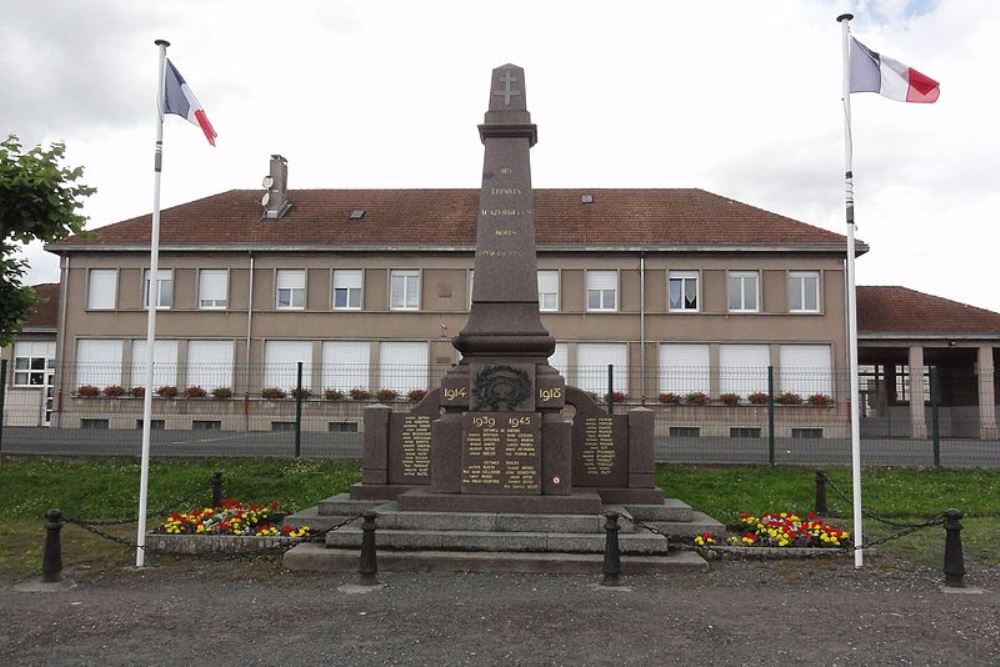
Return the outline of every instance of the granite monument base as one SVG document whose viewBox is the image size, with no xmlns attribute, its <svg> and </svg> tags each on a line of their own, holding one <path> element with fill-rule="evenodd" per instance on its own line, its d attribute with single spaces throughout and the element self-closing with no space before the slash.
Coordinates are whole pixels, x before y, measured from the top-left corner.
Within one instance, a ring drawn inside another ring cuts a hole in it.
<svg viewBox="0 0 1000 667">
<path fill-rule="evenodd" d="M 577 491 L 567 495 L 499 495 L 477 494 L 438 493 L 423 488 L 417 488 L 398 495 L 399 509 L 407 511 L 461 512 L 518 513 L 545 514 L 599 514 L 602 506 L 602 500 L 599 494 L 591 490 Z"/>
</svg>

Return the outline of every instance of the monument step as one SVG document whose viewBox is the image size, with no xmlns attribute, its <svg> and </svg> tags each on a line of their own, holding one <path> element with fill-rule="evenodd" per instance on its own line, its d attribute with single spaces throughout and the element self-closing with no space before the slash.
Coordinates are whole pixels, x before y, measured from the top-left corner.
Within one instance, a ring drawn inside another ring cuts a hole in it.
<svg viewBox="0 0 1000 667">
<path fill-rule="evenodd" d="M 568 495 L 504 495 L 436 493 L 426 489 L 415 489 L 399 495 L 399 508 L 404 511 L 437 512 L 564 514 L 598 515 L 601 511 L 602 503 L 601 497 L 594 491 L 576 491 Z"/>
<path fill-rule="evenodd" d="M 317 506 L 319 515 L 348 516 L 357 515 L 367 510 L 372 509 L 387 502 L 383 499 L 353 499 L 350 494 L 345 492 L 345 493 L 338 494 L 321 501 Z"/>
<path fill-rule="evenodd" d="M 313 506 L 290 515 L 283 522 L 296 528 L 307 526 L 314 531 L 322 532 L 326 531 L 335 526 L 350 518 L 360 521 L 355 514 L 350 515 L 320 514 L 318 506 Z"/>
<path fill-rule="evenodd" d="M 386 551 L 378 552 L 379 573 L 414 572 L 544 573 L 549 574 L 585 574 L 600 578 L 603 559 L 603 554 L 540 552 L 401 551 Z M 332 573 L 357 573 L 360 555 L 357 550 L 327 548 L 316 543 L 301 543 L 285 553 L 283 563 L 289 570 Z M 708 563 L 693 551 L 673 551 L 660 555 L 622 555 L 621 570 L 626 582 L 628 576 L 658 574 L 679 571 L 708 571 Z"/>
<path fill-rule="evenodd" d="M 379 549 L 418 550 L 550 552 L 583 553 L 604 553 L 605 535 L 596 533 L 560 533 L 526 532 L 506 533 L 471 531 L 406 530 L 377 530 L 376 543 Z M 668 549 L 668 541 L 662 537 L 644 530 L 636 533 L 624 533 L 619 535 L 620 550 L 624 553 L 664 554 Z M 360 548 L 362 536 L 360 525 L 356 523 L 326 534 L 326 546 L 334 548 Z"/>
<path fill-rule="evenodd" d="M 678 499 L 672 498 L 665 498 L 662 503 L 652 504 L 641 504 L 625 503 L 625 507 L 635 519 L 646 522 L 657 521 L 682 522 L 689 522 L 693 520 L 693 511 L 690 506 Z"/>
<path fill-rule="evenodd" d="M 473 512 L 420 512 L 399 510 L 399 502 L 388 502 L 375 508 L 378 515 L 377 526 L 379 530 L 423 530 L 513 533 L 519 532 L 570 533 L 599 533 L 603 536 L 606 519 L 600 514 L 589 515 L 571 514 L 520 514 Z M 633 532 L 634 528 L 632 523 L 624 518 L 619 523 L 621 533 Z M 603 510 L 614 510 L 628 517 L 628 513 L 624 507 L 605 506 Z"/>
<path fill-rule="evenodd" d="M 725 532 L 725 526 L 705 513 L 694 511 L 691 521 L 682 522 L 672 521 L 651 521 L 645 522 L 669 536 L 678 537 L 691 537 L 706 532 L 711 532 L 717 536 Z"/>
</svg>

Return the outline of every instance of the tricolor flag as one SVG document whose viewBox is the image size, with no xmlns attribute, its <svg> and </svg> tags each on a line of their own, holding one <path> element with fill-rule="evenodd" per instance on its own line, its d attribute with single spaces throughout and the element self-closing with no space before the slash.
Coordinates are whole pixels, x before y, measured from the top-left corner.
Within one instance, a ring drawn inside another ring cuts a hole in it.
<svg viewBox="0 0 1000 667">
<path fill-rule="evenodd" d="M 215 139 L 217 135 L 202 106 L 176 67 L 167 58 L 166 63 L 164 101 L 163 113 L 178 115 L 201 128 L 210 144 L 215 147 Z"/>
<path fill-rule="evenodd" d="M 907 102 L 930 103 L 937 101 L 940 91 L 938 82 L 910 67 L 873 51 L 852 37 L 850 49 L 850 92 L 875 92 L 891 99 Z"/>
</svg>

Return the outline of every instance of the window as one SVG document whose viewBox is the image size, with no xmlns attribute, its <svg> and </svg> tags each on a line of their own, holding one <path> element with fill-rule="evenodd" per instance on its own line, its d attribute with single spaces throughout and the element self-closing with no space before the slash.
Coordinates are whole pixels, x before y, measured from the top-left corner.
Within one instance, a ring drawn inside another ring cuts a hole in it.
<svg viewBox="0 0 1000 667">
<path fill-rule="evenodd" d="M 151 419 L 150 424 L 150 430 L 165 430 L 165 419 Z M 143 430 L 144 419 L 137 419 L 135 428 L 138 430 Z"/>
<path fill-rule="evenodd" d="M 234 341 L 216 340 L 192 340 L 188 342 L 187 355 L 187 386 L 198 386 L 210 392 L 219 387 L 233 387 L 234 350 Z"/>
<path fill-rule="evenodd" d="M 810 427 L 808 428 L 792 428 L 791 433 L 793 438 L 798 439 L 822 439 L 823 435 L 823 428 L 814 428 Z"/>
<path fill-rule="evenodd" d="M 178 348 L 177 341 L 163 340 L 156 340 L 154 350 L 153 375 L 153 388 L 169 385 L 176 385 Z M 147 351 L 146 340 L 134 340 L 132 344 L 131 387 L 145 387 L 146 349 Z"/>
<path fill-rule="evenodd" d="M 469 270 L 468 275 L 468 289 L 467 308 L 471 311 L 472 302 L 473 298 L 474 282 L 474 270 Z"/>
<path fill-rule="evenodd" d="M 617 291 L 618 275 L 616 271 L 588 271 L 586 280 L 587 284 L 587 311 L 613 311 L 617 309 Z"/>
<path fill-rule="evenodd" d="M 333 275 L 334 284 L 333 293 L 333 309 L 338 310 L 360 310 L 362 305 L 363 271 L 359 270 L 334 270 Z"/>
<path fill-rule="evenodd" d="M 351 433 L 357 433 L 359 430 L 357 422 L 328 422 L 328 432 Z"/>
<path fill-rule="evenodd" d="M 114 309 L 116 305 L 117 281 L 117 269 L 90 269 L 88 277 L 88 309 L 98 310 Z"/>
<path fill-rule="evenodd" d="M 692 392 L 700 392 L 708 394 L 710 389 L 709 378 L 710 367 L 709 356 L 709 346 L 705 344 L 661 344 L 659 354 L 660 378 L 660 392 L 671 393 L 683 396 Z"/>
<path fill-rule="evenodd" d="M 780 391 L 798 394 L 804 399 L 813 394 L 832 395 L 831 349 L 829 345 L 782 345 L 780 349 Z"/>
<path fill-rule="evenodd" d="M 55 343 L 42 341 L 17 341 L 14 347 L 14 363 L 13 386 L 29 387 L 33 386 L 40 387 L 46 386 L 46 372 L 53 375 L 54 369 Z"/>
<path fill-rule="evenodd" d="M 199 272 L 199 309 L 226 309 L 228 305 L 228 270 L 222 269 L 204 269 Z"/>
<path fill-rule="evenodd" d="M 76 386 L 90 385 L 102 388 L 111 385 L 116 385 L 122 383 L 122 360 L 123 342 L 119 340 L 78 340 L 77 346 L 76 369 Z"/>
<path fill-rule="evenodd" d="M 685 427 L 671 426 L 669 429 L 669 437 L 700 437 L 700 427 Z"/>
<path fill-rule="evenodd" d="M 305 285 L 306 279 L 305 270 L 276 270 L 276 309 L 295 310 L 301 310 L 305 308 L 306 302 L 306 294 Z"/>
<path fill-rule="evenodd" d="M 370 343 L 355 341 L 328 341 L 323 344 L 323 365 L 322 384 L 324 389 L 331 388 L 346 392 L 354 388 L 368 389 L 370 383 L 369 379 L 370 357 Z"/>
<path fill-rule="evenodd" d="M 192 420 L 192 430 L 206 430 L 221 431 L 221 420 Z"/>
<path fill-rule="evenodd" d="M 109 430 L 109 420 L 105 419 L 83 418 L 80 424 L 81 429 L 94 430 Z"/>
<path fill-rule="evenodd" d="M 553 354 L 549 358 L 549 365 L 556 369 L 563 377 L 568 379 L 568 347 L 566 343 L 556 343 Z"/>
<path fill-rule="evenodd" d="M 623 343 L 580 343 L 577 347 L 578 374 L 577 381 L 578 386 L 585 391 L 593 392 L 601 396 L 606 396 L 608 388 L 608 364 L 613 365 L 613 389 L 617 392 L 628 393 L 627 345 Z"/>
<path fill-rule="evenodd" d="M 391 270 L 390 275 L 390 310 L 418 310 L 420 305 L 420 272 L 415 270 Z"/>
<path fill-rule="evenodd" d="M 795 271 L 789 273 L 788 293 L 789 305 L 789 312 L 819 312 L 819 272 L 813 271 Z"/>
<path fill-rule="evenodd" d="M 697 312 L 699 308 L 698 303 L 698 271 L 670 271 L 668 281 L 669 310 L 680 312 L 686 311 Z"/>
<path fill-rule="evenodd" d="M 767 391 L 767 379 L 770 362 L 770 350 L 768 345 L 720 345 L 719 372 L 720 394 L 737 394 L 744 398 L 753 393 Z"/>
<path fill-rule="evenodd" d="M 303 362 L 302 388 L 311 388 L 313 343 L 309 341 L 272 341 L 265 341 L 265 354 L 264 387 L 276 387 L 289 392 L 297 386 L 297 362 Z"/>
<path fill-rule="evenodd" d="M 295 421 L 271 421 L 271 430 L 274 432 L 290 432 L 295 430 Z"/>
<path fill-rule="evenodd" d="M 761 438 L 762 429 L 758 427 L 730 427 L 730 438 Z"/>
<path fill-rule="evenodd" d="M 170 309 L 172 305 L 173 281 L 173 273 L 172 269 L 158 269 L 157 274 L 156 296 L 157 300 L 156 307 L 158 310 L 163 309 Z M 143 296 L 143 307 L 148 309 L 149 281 L 149 271 L 144 269 Z"/>
<path fill-rule="evenodd" d="M 728 308 L 730 312 L 755 312 L 759 311 L 758 286 L 759 282 L 758 278 L 759 274 L 755 271 L 731 271 L 728 275 Z"/>
<path fill-rule="evenodd" d="M 384 389 L 390 389 L 404 394 L 414 389 L 427 389 L 428 383 L 428 344 L 423 342 L 383 342 L 380 347 L 379 388 Z"/>
<path fill-rule="evenodd" d="M 559 310 L 559 281 L 560 275 L 559 271 L 551 270 L 539 270 L 538 275 L 539 307 L 540 311 L 547 312 L 555 312 Z"/>
</svg>

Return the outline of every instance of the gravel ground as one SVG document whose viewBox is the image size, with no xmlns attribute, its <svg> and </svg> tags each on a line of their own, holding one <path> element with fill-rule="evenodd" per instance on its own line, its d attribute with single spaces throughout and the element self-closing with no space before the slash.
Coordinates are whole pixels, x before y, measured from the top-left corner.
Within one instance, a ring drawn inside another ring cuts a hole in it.
<svg viewBox="0 0 1000 667">
<path fill-rule="evenodd" d="M 943 595 L 940 572 L 872 558 L 864 572 L 855 572 L 848 560 L 715 562 L 710 573 L 625 578 L 626 589 L 596 589 L 597 576 L 446 574 L 383 574 L 384 589 L 357 595 L 338 590 L 356 577 L 307 575 L 283 571 L 276 561 L 165 559 L 159 567 L 109 572 L 80 571 L 70 574 L 77 587 L 56 593 L 17 593 L 10 582 L 0 582 L 0 664 L 295 665 L 299 664 L 410 665 L 645 665 L 709 663 L 718 665 L 821 664 L 997 665 L 1000 661 L 1000 569 L 976 572 L 967 583 L 988 589 L 983 595 Z"/>
</svg>

